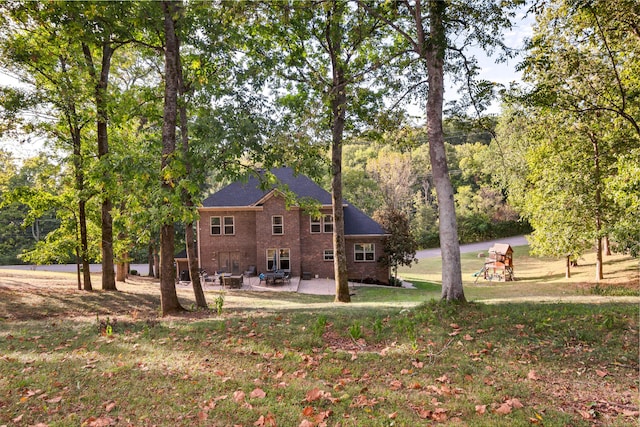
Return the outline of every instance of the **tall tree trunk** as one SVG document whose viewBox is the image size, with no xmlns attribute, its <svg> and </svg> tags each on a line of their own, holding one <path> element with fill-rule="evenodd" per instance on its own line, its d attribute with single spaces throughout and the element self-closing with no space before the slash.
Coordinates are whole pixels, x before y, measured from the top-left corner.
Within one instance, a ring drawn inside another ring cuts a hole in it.
<svg viewBox="0 0 640 427">
<path fill-rule="evenodd" d="M 594 166 L 595 190 L 595 206 L 596 236 L 596 268 L 595 275 L 596 283 L 603 279 L 603 253 L 602 238 L 601 234 L 602 230 L 602 214 L 601 175 L 600 166 L 599 145 L 598 140 L 595 135 L 590 132 L 589 135 L 593 146 Z"/>
<path fill-rule="evenodd" d="M 101 67 L 99 75 L 96 70 L 90 48 L 86 43 L 82 43 L 83 50 L 89 73 L 96 83 L 95 92 L 95 97 L 97 121 L 97 134 L 98 158 L 105 162 L 109 153 L 108 130 L 108 99 L 107 94 L 108 82 L 113 51 L 109 41 L 104 41 L 102 45 L 102 54 Z M 101 222 L 102 236 L 101 240 L 102 262 L 102 290 L 117 290 L 115 278 L 113 246 L 113 235 L 112 204 L 108 189 L 104 188 L 110 186 L 110 173 L 105 166 L 103 179 L 103 198 L 101 209 Z"/>
<path fill-rule="evenodd" d="M 90 268 L 90 264 L 88 254 L 88 236 L 86 218 L 86 202 L 82 198 L 79 202 L 79 221 L 80 225 L 81 247 L 81 252 L 83 276 L 84 290 L 91 291 L 92 289 Z M 80 197 L 84 197 L 81 194 Z"/>
<path fill-rule="evenodd" d="M 435 0 L 428 0 L 429 4 L 431 33 L 424 52 L 427 66 L 428 80 L 428 96 L 426 113 L 427 119 L 427 130 L 431 165 L 437 196 L 439 215 L 439 228 L 442 259 L 442 299 L 449 301 L 465 301 L 462 283 L 461 265 L 453 187 L 450 180 L 447 162 L 442 123 L 444 84 L 444 59 L 446 43 L 445 30 L 443 19 L 446 12 L 446 2 Z M 415 9 L 420 9 L 418 4 Z"/>
<path fill-rule="evenodd" d="M 176 2 L 162 1 L 161 5 L 164 17 L 165 43 L 165 86 L 162 134 L 162 190 L 166 193 L 172 192 L 175 185 L 173 178 L 164 173 L 170 165 L 171 160 L 176 150 L 176 133 L 178 88 L 177 59 L 179 54 L 176 42 L 175 24 L 174 19 L 179 12 L 179 6 Z M 178 301 L 175 285 L 175 273 L 173 269 L 175 243 L 173 217 L 164 218 L 161 227 L 161 272 L 160 277 L 161 299 L 161 310 L 163 315 L 184 310 Z"/>
<path fill-rule="evenodd" d="M 207 304 L 200 279 L 199 268 L 197 261 L 196 241 L 194 233 L 194 221 L 188 221 L 185 225 L 185 237 L 186 251 L 191 282 L 193 288 L 196 301 L 196 306 L 202 308 L 207 308 Z M 180 42 L 176 36 L 177 56 L 177 64 L 178 88 L 180 97 L 179 108 L 181 139 L 187 179 L 192 174 L 192 167 L 189 156 L 189 143 L 188 124 L 186 104 L 186 93 L 187 89 L 183 77 L 180 55 Z M 187 209 L 198 212 L 194 207 L 193 198 L 187 189 L 183 189 L 183 196 Z"/>
<path fill-rule="evenodd" d="M 571 255 L 567 255 L 566 257 L 565 274 L 565 278 L 568 279 L 571 277 Z"/>
<path fill-rule="evenodd" d="M 81 154 L 81 139 L 80 130 L 76 128 L 73 133 L 73 161 L 75 172 L 75 179 L 76 189 L 79 198 L 78 203 L 78 219 L 80 235 L 80 256 L 82 267 L 84 290 L 91 291 L 92 287 L 88 251 L 88 238 L 86 212 L 86 204 L 84 192 L 85 187 L 83 165 Z"/>
<path fill-rule="evenodd" d="M 154 276 L 156 279 L 160 279 L 160 257 L 158 249 L 156 247 L 154 254 L 154 261 L 155 269 Z"/>
<path fill-rule="evenodd" d="M 333 6 L 325 34 L 330 53 L 332 65 L 332 83 L 330 95 L 330 99 L 332 114 L 332 141 L 331 150 L 332 172 L 331 186 L 333 221 L 334 272 L 336 289 L 335 302 L 350 302 L 346 253 L 343 200 L 342 189 L 342 147 L 345 123 L 345 116 L 347 104 L 346 87 L 346 80 L 342 58 L 342 15 L 344 11 L 343 6 L 334 0 Z"/>
<path fill-rule="evenodd" d="M 82 142 L 81 131 L 77 113 L 76 106 L 73 100 L 69 100 L 68 105 L 67 118 L 73 146 L 73 164 L 75 184 L 75 188 L 78 195 L 78 221 L 80 236 L 80 260 L 82 264 L 83 284 L 84 290 L 91 291 L 92 289 L 88 251 L 88 241 L 86 217 L 85 183 L 84 166 L 81 147 Z M 67 67 L 65 59 L 61 58 L 60 63 L 62 70 L 66 72 Z"/>
</svg>

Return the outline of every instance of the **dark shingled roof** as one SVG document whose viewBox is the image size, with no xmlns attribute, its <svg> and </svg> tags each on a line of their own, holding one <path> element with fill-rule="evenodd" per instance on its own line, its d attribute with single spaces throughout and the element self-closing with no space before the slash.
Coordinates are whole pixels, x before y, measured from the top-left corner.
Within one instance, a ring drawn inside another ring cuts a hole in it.
<svg viewBox="0 0 640 427">
<path fill-rule="evenodd" d="M 273 186 L 264 190 L 260 188 L 260 184 L 256 176 L 251 176 L 246 182 L 237 181 L 223 188 L 210 196 L 203 201 L 203 207 L 231 207 L 254 206 L 265 196 L 273 190 Z M 331 205 L 331 194 L 303 175 L 295 175 L 291 168 L 276 168 L 271 171 L 280 182 L 299 197 L 307 197 L 312 198 L 324 205 Z M 347 204 L 344 209 L 345 221 L 345 235 L 379 235 L 386 233 L 379 224 L 354 206 Z"/>
</svg>

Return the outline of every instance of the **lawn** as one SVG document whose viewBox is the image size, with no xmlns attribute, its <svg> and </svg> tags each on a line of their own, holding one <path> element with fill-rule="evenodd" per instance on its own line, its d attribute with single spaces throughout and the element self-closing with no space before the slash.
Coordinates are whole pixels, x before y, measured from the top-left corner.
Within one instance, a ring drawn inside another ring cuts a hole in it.
<svg viewBox="0 0 640 427">
<path fill-rule="evenodd" d="M 119 285 L 120 293 L 75 291 L 74 276 L 41 272 L 0 272 L 0 425 L 95 426 L 324 426 L 412 426 L 419 425 L 528 426 L 637 425 L 639 415 L 638 378 L 638 299 L 621 303 L 630 297 L 602 299 L 602 287 L 631 289 L 637 278 L 636 262 L 623 259 L 605 266 L 612 278 L 598 290 L 576 271 L 576 281 L 562 281 L 548 263 L 521 254 L 516 256 L 516 283 L 473 283 L 470 273 L 479 267 L 475 255 L 464 256 L 465 292 L 471 304 L 440 304 L 436 261 L 422 262 L 402 275 L 415 281 L 418 290 L 358 287 L 352 304 L 334 304 L 331 297 L 269 292 L 206 292 L 211 307 L 218 296 L 224 297 L 223 310 L 193 311 L 167 318 L 158 318 L 159 296 L 158 284 L 142 279 Z M 178 290 L 184 307 L 192 307 L 193 295 L 186 289 Z M 565 298 L 579 298 L 579 302 L 558 302 Z M 519 301 L 496 304 L 496 299 Z"/>
</svg>

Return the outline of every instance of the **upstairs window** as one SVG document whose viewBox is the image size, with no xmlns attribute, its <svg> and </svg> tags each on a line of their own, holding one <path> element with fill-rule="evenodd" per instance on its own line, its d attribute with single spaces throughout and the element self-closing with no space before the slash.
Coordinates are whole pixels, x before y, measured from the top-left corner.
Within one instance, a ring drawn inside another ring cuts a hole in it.
<svg viewBox="0 0 640 427">
<path fill-rule="evenodd" d="M 310 232 L 313 233 L 321 233 L 322 229 L 322 221 L 320 217 L 318 218 L 314 218 L 312 217 L 310 221 Z"/>
<path fill-rule="evenodd" d="M 272 216 L 272 234 L 275 235 L 280 235 L 284 234 L 283 221 L 283 216 Z"/>
<path fill-rule="evenodd" d="M 234 235 L 235 233 L 234 217 L 232 216 L 225 216 L 224 218 L 223 216 L 224 226 L 224 234 L 227 235 Z"/>
<path fill-rule="evenodd" d="M 211 217 L 210 219 L 210 223 L 211 235 L 221 235 L 222 233 L 221 221 L 221 217 Z"/>
<path fill-rule="evenodd" d="M 323 229 L 324 233 L 333 233 L 333 216 L 331 215 L 324 215 L 323 220 Z"/>
</svg>

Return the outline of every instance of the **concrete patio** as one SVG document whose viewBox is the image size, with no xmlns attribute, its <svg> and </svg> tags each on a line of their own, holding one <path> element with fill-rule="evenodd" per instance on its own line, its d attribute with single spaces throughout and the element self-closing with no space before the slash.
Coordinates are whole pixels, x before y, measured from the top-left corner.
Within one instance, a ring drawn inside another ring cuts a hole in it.
<svg viewBox="0 0 640 427">
<path fill-rule="evenodd" d="M 302 280 L 301 277 L 292 277 L 287 283 L 271 285 L 267 285 L 263 280 L 261 283 L 259 277 L 254 276 L 250 277 L 243 277 L 243 283 L 241 288 L 233 288 L 225 287 L 224 289 L 230 291 L 239 290 L 265 291 L 282 292 L 294 292 L 306 294 L 323 295 L 335 295 L 335 281 L 332 279 L 313 278 L 309 280 Z M 205 282 L 202 288 L 206 291 L 214 291 L 223 289 L 217 280 L 214 282 Z M 178 282 L 178 287 L 191 287 L 191 282 Z M 350 287 L 356 284 L 350 283 Z"/>
</svg>

